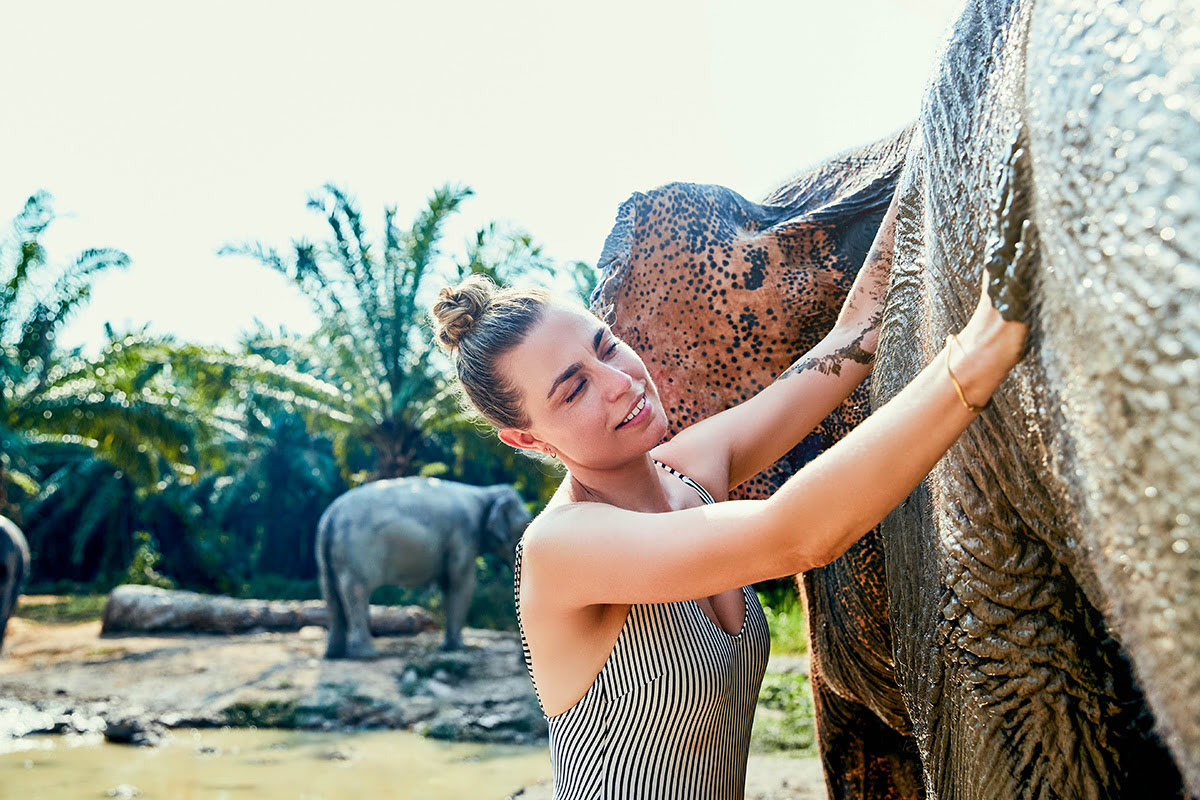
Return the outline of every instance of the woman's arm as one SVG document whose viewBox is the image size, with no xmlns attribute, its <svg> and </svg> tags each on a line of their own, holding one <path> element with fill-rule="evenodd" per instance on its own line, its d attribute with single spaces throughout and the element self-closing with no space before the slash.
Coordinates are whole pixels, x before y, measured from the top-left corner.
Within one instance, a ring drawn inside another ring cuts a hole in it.
<svg viewBox="0 0 1200 800">
<path fill-rule="evenodd" d="M 525 601 L 562 608 L 609 603 L 668 602 L 705 596 L 765 579 L 794 574 L 834 560 L 911 492 L 977 414 L 966 407 L 949 375 L 947 359 L 969 403 L 983 404 L 1020 357 L 1027 325 L 1003 320 L 981 287 L 980 305 L 958 338 L 961 345 L 945 348 L 895 397 L 818 458 L 791 477 L 768 501 L 732 501 L 674 512 L 651 514 L 632 512 L 600 504 L 576 504 L 555 508 L 535 521 L 526 534 L 525 569 L 537 578 L 527 582 Z"/>
<path fill-rule="evenodd" d="M 869 373 L 877 345 L 884 301 L 887 293 L 893 250 L 896 202 L 893 198 L 865 261 L 848 294 L 833 330 L 767 387 L 748 400 L 685 429 L 658 450 L 658 457 L 687 469 L 698 480 L 713 482 L 713 489 L 731 489 L 770 466 L 803 439 L 857 387 Z"/>
</svg>

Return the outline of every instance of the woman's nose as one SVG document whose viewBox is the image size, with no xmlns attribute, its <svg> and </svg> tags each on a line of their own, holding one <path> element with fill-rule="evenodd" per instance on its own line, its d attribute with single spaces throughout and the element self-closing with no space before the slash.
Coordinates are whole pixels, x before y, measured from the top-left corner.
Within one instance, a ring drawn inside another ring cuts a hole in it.
<svg viewBox="0 0 1200 800">
<path fill-rule="evenodd" d="M 633 383 L 632 377 L 621 369 L 608 365 L 603 365 L 604 375 L 605 394 L 608 399 L 613 400 L 619 399 L 623 395 L 627 394 Z"/>
</svg>

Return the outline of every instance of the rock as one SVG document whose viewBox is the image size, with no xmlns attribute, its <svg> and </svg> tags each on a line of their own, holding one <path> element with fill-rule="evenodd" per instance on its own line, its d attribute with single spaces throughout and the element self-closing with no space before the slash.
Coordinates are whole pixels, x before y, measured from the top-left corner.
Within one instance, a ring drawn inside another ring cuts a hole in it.
<svg viewBox="0 0 1200 800">
<path fill-rule="evenodd" d="M 104 732 L 104 736 L 107 741 L 118 744 L 131 744 L 141 746 L 153 746 L 159 744 L 162 740 L 165 730 L 162 724 L 154 720 L 147 720 L 137 716 L 111 720 L 107 722 Z"/>
<path fill-rule="evenodd" d="M 121 800 L 128 800 L 132 798 L 140 797 L 142 794 L 141 790 L 134 786 L 127 784 L 122 784 L 108 790 L 106 796 L 112 798 L 118 798 Z"/>
<path fill-rule="evenodd" d="M 405 696 L 410 696 L 416 692 L 420 684 L 419 676 L 416 670 L 410 667 L 403 672 L 398 682 L 398 688 L 401 694 Z"/>
<path fill-rule="evenodd" d="M 336 761 L 345 761 L 350 759 L 349 755 L 342 751 L 337 749 L 331 749 L 323 752 L 319 755 L 319 758 Z"/>
<path fill-rule="evenodd" d="M 429 738 L 452 741 L 461 741 L 466 739 L 465 730 L 469 724 L 466 714 L 461 709 L 449 708 L 444 710 L 432 719 L 415 727 L 417 732 Z"/>
<path fill-rule="evenodd" d="M 224 718 L 215 709 L 195 714 L 181 714 L 173 712 L 165 712 L 158 718 L 167 728 L 205 729 L 221 727 L 226 724 Z"/>
<path fill-rule="evenodd" d="M 486 714 L 478 718 L 476 722 L 478 726 L 487 730 L 491 730 L 507 723 L 510 719 L 502 714 L 490 713 L 492 714 Z"/>
<path fill-rule="evenodd" d="M 91 655 L 99 644 L 97 623 L 73 646 L 77 655 L 40 670 L 25 661 L 22 669 L 0 674 L 0 739 L 40 732 L 96 731 L 113 741 L 149 744 L 157 740 L 162 727 L 186 730 L 224 726 L 274 726 L 306 730 L 413 729 L 438 737 L 467 741 L 521 744 L 545 740 L 546 732 L 524 665 L 511 657 L 522 649 L 516 632 L 468 630 L 463 635 L 469 646 L 452 654 L 440 651 L 440 630 L 381 640 L 381 657 L 373 662 L 325 661 L 314 656 L 324 642 L 306 640 L 294 633 L 267 632 L 221 636 L 130 637 L 121 646 L 129 652 L 121 659 L 95 659 Z"/>
<path fill-rule="evenodd" d="M 102 634 L 158 631 L 236 633 L 258 630 L 299 630 L 327 626 L 328 614 L 323 601 L 271 601 L 235 598 L 137 585 L 120 585 L 110 592 L 103 615 Z M 373 634 L 413 634 L 434 627 L 433 616 L 418 606 L 370 606 L 371 630 Z"/>
</svg>

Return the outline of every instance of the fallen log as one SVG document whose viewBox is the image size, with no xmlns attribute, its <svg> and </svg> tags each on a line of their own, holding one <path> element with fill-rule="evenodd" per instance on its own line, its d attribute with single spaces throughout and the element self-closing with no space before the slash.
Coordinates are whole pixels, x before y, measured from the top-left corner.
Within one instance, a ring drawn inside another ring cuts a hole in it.
<svg viewBox="0 0 1200 800">
<path fill-rule="evenodd" d="M 323 601 L 273 601 L 235 598 L 139 585 L 120 585 L 110 592 L 104 609 L 101 633 L 165 632 L 243 633 L 253 631 L 287 631 L 309 626 L 328 627 L 328 613 Z M 431 612 L 417 606 L 372 606 L 370 610 L 370 627 L 372 634 L 414 634 L 435 626 Z"/>
</svg>

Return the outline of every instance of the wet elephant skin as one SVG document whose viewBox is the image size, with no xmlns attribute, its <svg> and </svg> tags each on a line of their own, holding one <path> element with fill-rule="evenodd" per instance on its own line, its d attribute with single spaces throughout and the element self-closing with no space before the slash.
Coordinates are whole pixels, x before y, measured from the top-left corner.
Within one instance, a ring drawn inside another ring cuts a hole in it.
<svg viewBox="0 0 1200 800">
<path fill-rule="evenodd" d="M 1182 774 L 1193 794 L 1200 793 L 1200 484 L 1195 467 L 1200 449 L 1200 256 L 1200 99 L 1194 54 L 1200 41 L 1200 15 L 1191 4 L 970 1 L 954 27 L 930 82 L 901 179 L 891 291 L 873 378 L 873 406 L 892 398 L 965 322 L 974 304 L 993 218 L 989 208 L 1003 164 L 1015 143 L 1024 149 L 1013 189 L 1024 194 L 1037 237 L 1028 353 L 980 416 L 923 483 L 882 525 L 898 678 L 923 760 L 929 797 L 950 799 L 1179 797 Z"/>
<path fill-rule="evenodd" d="M 847 152 L 803 172 L 773 191 L 762 203 L 754 203 L 723 187 L 676 183 L 633 196 L 622 205 L 600 261 L 602 279 L 591 306 L 644 358 L 662 397 L 673 432 L 747 399 L 782 373 L 830 330 L 890 201 L 910 136 L 907 130 L 873 145 Z M 832 798 L 922 798 L 919 758 L 893 672 L 883 556 L 878 535 L 873 531 L 834 564 L 804 574 L 802 584 L 811 635 L 812 681 L 818 721 L 818 739 Z M 868 392 L 866 383 L 774 468 L 739 487 L 734 497 L 766 497 L 791 474 L 835 442 L 866 415 Z"/>
</svg>

